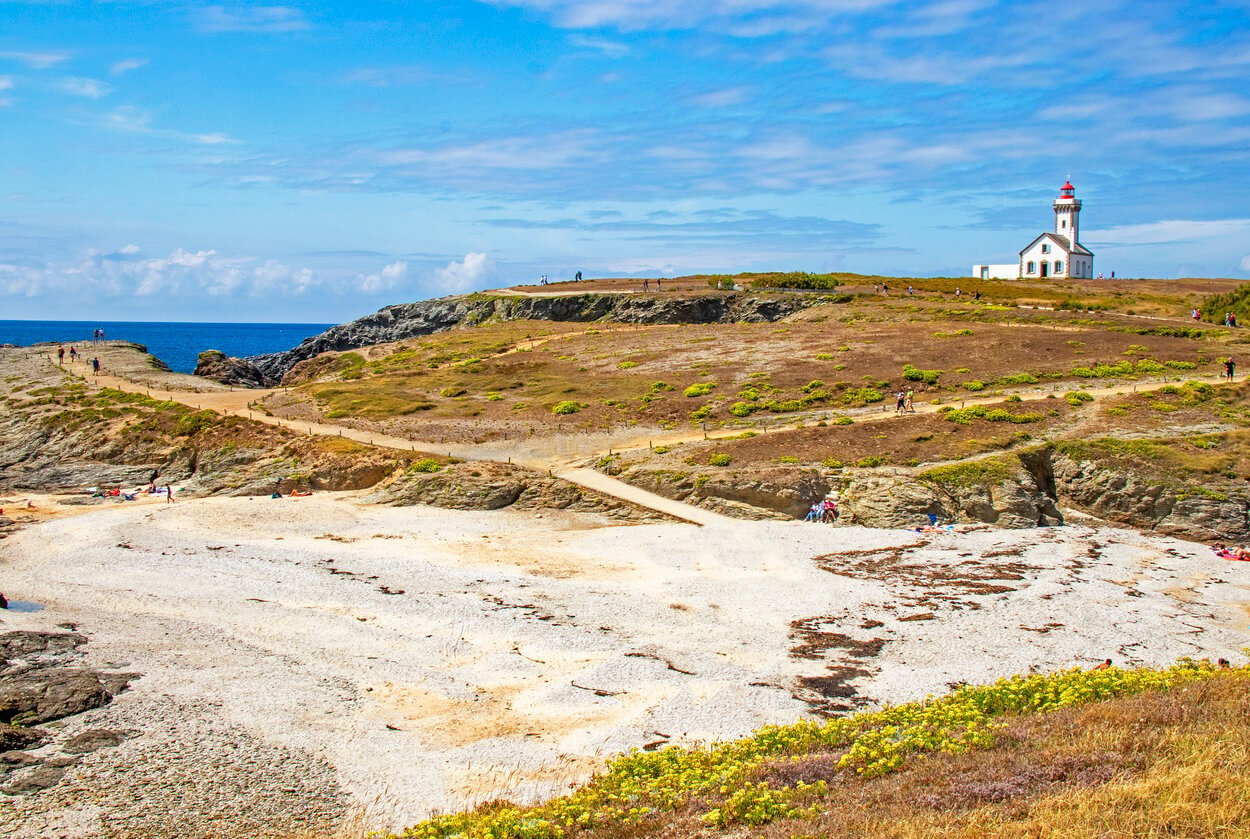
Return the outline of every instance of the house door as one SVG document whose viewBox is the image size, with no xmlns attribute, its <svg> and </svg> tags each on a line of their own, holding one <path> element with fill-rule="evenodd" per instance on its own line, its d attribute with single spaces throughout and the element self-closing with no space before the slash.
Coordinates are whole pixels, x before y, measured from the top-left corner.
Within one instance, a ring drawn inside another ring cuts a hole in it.
<svg viewBox="0 0 1250 839">
<path fill-rule="evenodd" d="M 1049 276 L 1049 263 L 1043 259 L 1040 264 L 1040 274 L 1043 279 Z"/>
<path fill-rule="evenodd" d="M 982 266 L 981 271 L 981 280 L 989 280 L 989 268 L 986 266 Z"/>
</svg>

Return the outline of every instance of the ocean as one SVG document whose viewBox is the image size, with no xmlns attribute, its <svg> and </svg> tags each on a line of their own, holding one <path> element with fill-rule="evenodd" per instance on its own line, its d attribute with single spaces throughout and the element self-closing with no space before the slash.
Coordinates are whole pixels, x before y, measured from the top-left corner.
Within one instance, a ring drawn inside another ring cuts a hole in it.
<svg viewBox="0 0 1250 839">
<path fill-rule="evenodd" d="M 83 345 L 89 345 L 95 328 L 104 329 L 106 339 L 131 341 L 146 346 L 149 352 L 178 372 L 191 373 L 195 368 L 198 354 L 204 350 L 217 349 L 229 356 L 242 357 L 290 349 L 306 338 L 324 331 L 333 324 L 134 322 L 26 321 L 0 320 L 0 344 L 28 345 L 52 341 Z"/>
</svg>

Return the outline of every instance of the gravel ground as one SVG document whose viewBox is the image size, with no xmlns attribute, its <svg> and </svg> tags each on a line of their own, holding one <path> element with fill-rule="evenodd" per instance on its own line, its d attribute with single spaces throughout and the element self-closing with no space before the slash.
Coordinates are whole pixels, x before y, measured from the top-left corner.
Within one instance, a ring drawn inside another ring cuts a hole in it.
<svg viewBox="0 0 1250 839">
<path fill-rule="evenodd" d="M 344 494 L 297 499 L 202 499 L 165 506 L 136 502 L 33 525 L 3 542 L 0 569 L 8 596 L 47 604 L 41 613 L 3 615 L 1 629 L 49 629 L 70 621 L 89 636 L 87 664 L 143 673 L 113 704 L 58 728 L 57 743 L 86 728 L 118 728 L 134 734 L 118 747 L 89 754 L 49 791 L 0 800 L 0 833 L 13 837 L 327 835 L 346 822 L 391 829 L 435 812 L 501 796 L 530 801 L 583 779 L 607 757 L 630 748 L 726 738 L 823 710 L 901 701 L 1026 670 L 1090 664 L 1108 657 L 1125 664 L 1165 664 L 1182 655 L 1239 657 L 1247 637 L 1250 566 L 1218 560 L 1203 546 L 1119 530 L 1083 528 L 933 534 L 769 522 L 613 526 L 593 516 L 368 507 Z"/>
</svg>

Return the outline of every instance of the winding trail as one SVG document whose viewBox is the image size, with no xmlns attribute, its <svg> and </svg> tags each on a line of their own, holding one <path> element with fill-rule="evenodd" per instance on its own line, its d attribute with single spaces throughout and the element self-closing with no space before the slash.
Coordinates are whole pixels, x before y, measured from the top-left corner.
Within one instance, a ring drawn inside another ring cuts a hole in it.
<svg viewBox="0 0 1250 839">
<path fill-rule="evenodd" d="M 63 369 L 90 384 L 177 402 L 198 409 L 209 409 L 309 435 L 347 438 L 369 446 L 406 451 L 421 451 L 469 461 L 504 461 L 543 471 L 587 489 L 700 525 L 722 525 L 734 519 L 633 486 L 581 464 L 610 452 L 625 453 L 662 445 L 735 438 L 742 430 L 659 432 L 546 436 L 525 441 L 498 441 L 487 443 L 437 443 L 334 424 L 272 416 L 252 406 L 281 388 L 196 391 L 154 387 L 109 374 L 93 375 L 87 362 L 66 363 Z M 1192 379 L 1213 383 L 1222 381 L 1222 375 L 1195 375 L 1084 389 L 1095 398 L 1156 390 L 1179 381 Z M 856 422 L 882 422 L 900 418 L 885 404 L 841 413 L 853 414 Z M 1021 404 L 1041 401 L 1060 392 L 1058 384 L 1052 390 L 1022 389 L 1004 393 L 1021 397 Z M 768 427 L 766 434 L 782 434 L 809 426 L 814 418 L 808 417 L 804 424 L 794 423 Z M 1004 396 L 988 396 L 958 400 L 960 407 L 1001 402 Z M 955 404 L 949 401 L 943 405 L 923 404 L 915 406 L 914 415 L 930 414 Z M 546 341 L 563 336 L 545 336 Z"/>
</svg>

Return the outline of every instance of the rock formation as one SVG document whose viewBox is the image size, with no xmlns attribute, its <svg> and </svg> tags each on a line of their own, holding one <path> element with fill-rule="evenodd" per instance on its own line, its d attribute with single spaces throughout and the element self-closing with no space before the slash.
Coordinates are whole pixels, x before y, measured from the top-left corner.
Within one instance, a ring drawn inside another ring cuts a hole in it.
<svg viewBox="0 0 1250 839">
<path fill-rule="evenodd" d="M 271 386 L 276 383 L 267 377 L 260 369 L 247 360 L 228 356 L 218 350 L 211 349 L 200 353 L 198 357 L 194 375 L 231 385 L 248 388 L 263 388 Z"/>
</svg>

